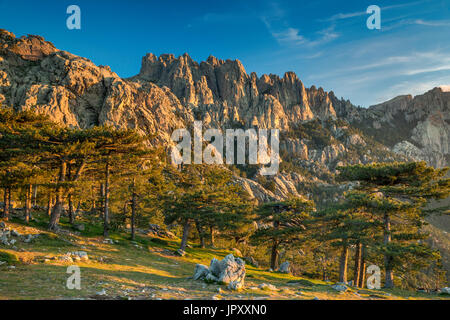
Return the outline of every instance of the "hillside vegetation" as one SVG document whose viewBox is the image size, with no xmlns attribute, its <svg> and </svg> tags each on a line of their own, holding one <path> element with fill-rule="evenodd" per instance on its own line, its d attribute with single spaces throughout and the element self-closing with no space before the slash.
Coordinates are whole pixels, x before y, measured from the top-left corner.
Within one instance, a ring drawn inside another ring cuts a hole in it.
<svg viewBox="0 0 450 320">
<path fill-rule="evenodd" d="M 371 290 L 350 287 L 348 292 L 339 292 L 331 288 L 332 282 L 293 276 L 247 265 L 246 288 L 238 292 L 226 290 L 226 286 L 195 281 L 191 279 L 196 263 L 208 264 L 213 257 L 223 257 L 232 251 L 222 249 L 201 248 L 191 242 L 185 257 L 178 256 L 174 253 L 179 245 L 179 240 L 162 239 L 157 237 L 138 235 L 135 241 L 130 241 L 127 233 L 113 233 L 110 237 L 115 243 L 104 243 L 104 237 L 94 235 L 102 230 L 100 226 L 88 225 L 85 232 L 78 232 L 69 227 L 68 219 L 63 219 L 62 224 L 68 227 L 59 233 L 48 232 L 42 225 L 43 214 L 36 214 L 34 222 L 26 226 L 18 219 L 14 219 L 6 225 L 22 234 L 41 234 L 30 243 L 18 243 L 15 248 L 0 246 L 0 262 L 7 262 L 0 266 L 0 299 L 166 299 L 297 299 L 301 300 L 322 299 L 362 299 L 381 300 L 404 299 L 449 299 L 449 297 L 435 293 L 425 293 L 396 289 Z M 89 261 L 76 263 L 81 268 L 81 290 L 68 290 L 65 284 L 70 274 L 66 273 L 68 267 L 74 263 L 53 259 L 74 251 L 85 251 L 89 257 Z M 263 283 L 275 285 L 276 290 L 260 289 L 254 288 Z"/>
</svg>

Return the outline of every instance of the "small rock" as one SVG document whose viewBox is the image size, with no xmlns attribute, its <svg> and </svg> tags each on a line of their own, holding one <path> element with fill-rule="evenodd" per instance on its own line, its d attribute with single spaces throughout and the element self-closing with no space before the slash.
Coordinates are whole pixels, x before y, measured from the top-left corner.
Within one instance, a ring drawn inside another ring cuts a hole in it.
<svg viewBox="0 0 450 320">
<path fill-rule="evenodd" d="M 105 289 L 103 289 L 95 294 L 98 296 L 105 296 L 106 294 L 106 293 Z"/>
<path fill-rule="evenodd" d="M 288 261 L 286 261 L 282 263 L 279 268 L 278 272 L 289 274 L 291 271 L 290 262 Z"/>
<path fill-rule="evenodd" d="M 184 250 L 180 249 L 179 248 L 176 252 L 179 256 L 183 257 L 187 254 L 186 253 Z"/>
<path fill-rule="evenodd" d="M 73 260 L 71 256 L 69 255 L 71 254 L 68 254 L 58 257 L 58 260 L 65 262 L 73 262 Z"/>
<path fill-rule="evenodd" d="M 348 290 L 348 288 L 345 284 L 341 283 L 338 283 L 331 286 L 334 290 L 341 292 L 344 292 Z"/>
<path fill-rule="evenodd" d="M 83 224 L 77 224 L 73 226 L 75 227 L 74 228 L 79 231 L 85 231 L 85 225 Z"/>
<path fill-rule="evenodd" d="M 242 281 L 231 281 L 228 285 L 228 289 L 230 290 L 237 291 L 243 288 L 244 282 Z"/>
<path fill-rule="evenodd" d="M 16 237 L 20 237 L 22 235 L 20 233 L 15 230 L 12 230 L 11 233 L 12 236 Z"/>
<path fill-rule="evenodd" d="M 28 234 L 24 240 L 22 240 L 24 241 L 22 242 L 29 243 L 34 239 L 33 235 L 29 234 Z"/>
<path fill-rule="evenodd" d="M 277 289 L 274 285 L 270 284 L 263 283 L 258 286 L 259 289 L 264 290 L 277 291 Z"/>
<path fill-rule="evenodd" d="M 444 287 L 446 288 L 442 288 L 440 291 L 440 293 L 446 294 L 450 294 L 450 287 Z"/>
</svg>

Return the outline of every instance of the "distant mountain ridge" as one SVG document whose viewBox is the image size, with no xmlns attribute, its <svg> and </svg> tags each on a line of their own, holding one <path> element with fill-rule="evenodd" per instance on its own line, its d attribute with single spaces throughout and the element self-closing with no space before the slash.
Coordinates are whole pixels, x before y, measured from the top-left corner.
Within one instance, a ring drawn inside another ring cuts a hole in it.
<svg viewBox="0 0 450 320">
<path fill-rule="evenodd" d="M 286 72 L 284 76 L 247 74 L 240 60 L 220 60 L 211 56 L 204 62 L 195 62 L 186 54 L 179 57 L 169 54 L 158 56 L 147 54 L 142 60 L 142 66 L 139 74 L 128 79 L 122 79 L 107 66 L 97 66 L 87 59 L 59 50 L 39 36 L 16 37 L 6 30 L 0 30 L 0 101 L 18 110 L 32 108 L 49 115 L 54 119 L 68 125 L 83 127 L 101 124 L 110 124 L 120 127 L 133 127 L 144 133 L 156 134 L 158 143 L 168 143 L 172 130 L 182 127 L 196 119 L 201 119 L 206 126 L 225 128 L 231 126 L 271 128 L 278 128 L 284 132 L 291 132 L 300 124 L 313 120 L 324 121 L 330 120 L 347 122 L 392 151 L 411 159 L 426 160 L 429 164 L 439 167 L 448 165 L 449 151 L 450 92 L 437 88 L 419 96 L 401 96 L 367 109 L 354 106 L 350 101 L 337 98 L 332 91 L 328 92 L 314 86 L 306 88 L 294 72 Z M 355 132 L 350 142 L 340 141 L 340 128 L 348 131 L 344 124 L 340 127 L 335 125 L 330 132 L 336 140 L 327 148 L 311 150 L 307 140 L 295 138 L 281 142 L 285 150 L 300 149 L 306 160 L 318 161 L 328 165 L 325 158 L 331 158 L 336 163 L 339 155 L 346 151 L 346 143 L 366 143 L 365 138 Z M 365 160 L 361 156 L 353 161 L 366 162 L 372 160 L 368 151 Z"/>
</svg>

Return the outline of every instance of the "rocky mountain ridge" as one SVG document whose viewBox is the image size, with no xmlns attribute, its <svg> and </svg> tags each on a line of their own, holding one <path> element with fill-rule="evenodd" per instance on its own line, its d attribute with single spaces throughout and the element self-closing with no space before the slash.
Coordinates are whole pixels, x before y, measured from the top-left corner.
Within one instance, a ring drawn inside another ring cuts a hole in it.
<svg viewBox="0 0 450 320">
<path fill-rule="evenodd" d="M 307 89 L 294 72 L 286 72 L 284 76 L 248 74 L 239 60 L 220 60 L 211 56 L 205 62 L 197 63 L 187 53 L 177 58 L 169 54 L 158 56 L 147 54 L 143 59 L 139 75 L 126 79 L 121 78 L 107 66 L 97 66 L 89 60 L 58 49 L 40 36 L 15 37 L 11 32 L 0 30 L 0 102 L 17 110 L 31 109 L 47 114 L 53 119 L 64 124 L 83 128 L 103 124 L 136 129 L 143 134 L 153 135 L 155 144 L 169 144 L 172 130 L 188 126 L 196 119 L 202 120 L 205 127 L 227 128 L 232 127 L 246 128 L 253 127 L 280 129 L 282 134 L 280 145 L 285 166 L 277 176 L 271 178 L 271 186 L 275 185 L 274 193 L 258 184 L 256 176 L 246 183 L 259 200 L 282 198 L 294 193 L 301 182 L 290 173 L 287 164 L 302 168 L 301 176 L 327 184 L 337 165 L 408 159 L 425 160 L 436 166 L 448 165 L 450 93 L 437 88 L 418 97 L 402 96 L 366 109 L 354 106 L 350 101 L 337 98 L 333 93 L 314 86 Z"/>
</svg>

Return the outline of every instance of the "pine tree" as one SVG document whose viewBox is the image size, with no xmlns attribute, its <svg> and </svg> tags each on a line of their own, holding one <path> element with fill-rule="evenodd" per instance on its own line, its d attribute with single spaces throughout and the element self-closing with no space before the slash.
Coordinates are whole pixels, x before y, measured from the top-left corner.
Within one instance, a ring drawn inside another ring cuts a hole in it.
<svg viewBox="0 0 450 320">
<path fill-rule="evenodd" d="M 394 269 L 400 267 L 406 259 L 413 257 L 420 257 L 427 262 L 437 258 L 437 253 L 432 250 L 419 240 L 426 239 L 428 235 L 420 230 L 426 224 L 424 219 L 430 211 L 424 209 L 431 199 L 443 199 L 449 196 L 450 190 L 450 179 L 444 178 L 449 168 L 437 169 L 427 166 L 425 162 L 412 162 L 410 163 L 381 163 L 366 165 L 357 165 L 337 168 L 341 171 L 338 179 L 346 181 L 358 181 L 360 185 L 352 200 L 353 205 L 363 207 L 369 212 L 373 214 L 379 222 L 383 224 L 383 244 L 378 247 L 384 255 L 385 273 L 385 287 L 390 288 L 394 287 Z M 443 207 L 434 211 L 444 211 Z"/>
<path fill-rule="evenodd" d="M 110 193 L 111 171 L 114 167 L 119 165 L 133 156 L 141 154 L 144 150 L 145 146 L 144 144 L 145 138 L 139 135 L 136 131 L 128 129 L 124 130 L 111 127 L 94 127 L 89 133 L 91 141 L 94 143 L 95 155 L 94 153 L 95 162 L 97 167 L 102 167 L 104 174 L 103 178 L 104 182 L 103 217 L 104 221 L 104 237 L 108 237 L 110 228 Z"/>
<path fill-rule="evenodd" d="M 175 222 L 180 223 L 183 227 L 183 233 L 180 250 L 184 251 L 186 247 L 188 238 L 194 223 L 198 226 L 200 238 L 203 237 L 202 230 L 207 228 L 218 231 L 229 231 L 234 232 L 245 224 L 250 222 L 249 217 L 251 206 L 248 200 L 248 196 L 242 188 L 232 182 L 232 174 L 229 170 L 222 169 L 216 166 L 212 167 L 205 165 L 193 165 L 184 167 L 181 171 L 169 169 L 169 178 L 172 182 L 172 189 L 164 198 L 163 204 L 165 215 L 165 223 L 170 224 Z"/>
<path fill-rule="evenodd" d="M 278 268 L 279 250 L 281 246 L 302 241 L 305 237 L 305 225 L 314 209 L 314 202 L 300 198 L 293 198 L 285 201 L 262 204 L 257 211 L 257 221 L 259 225 L 258 229 L 252 236 L 252 240 L 258 244 L 271 242 L 271 254 L 270 265 L 273 271 Z"/>
</svg>

